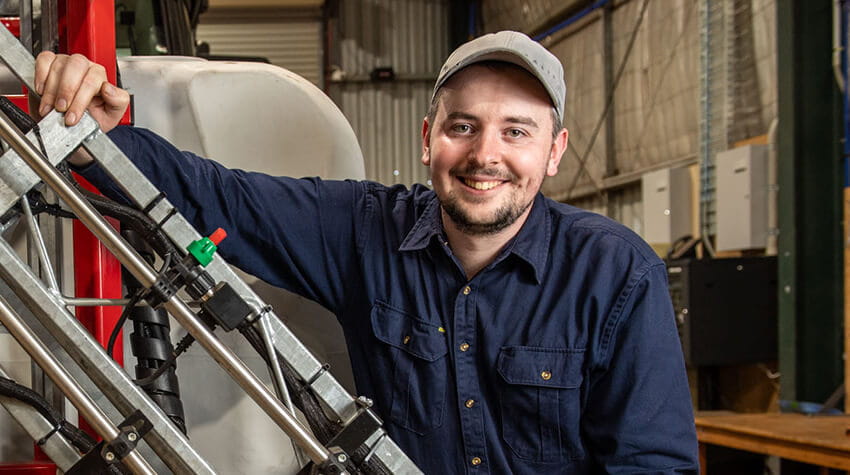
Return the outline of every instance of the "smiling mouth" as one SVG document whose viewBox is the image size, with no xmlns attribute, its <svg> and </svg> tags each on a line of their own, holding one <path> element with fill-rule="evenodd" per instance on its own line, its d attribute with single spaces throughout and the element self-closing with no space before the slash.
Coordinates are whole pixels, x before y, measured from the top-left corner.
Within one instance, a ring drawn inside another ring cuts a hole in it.
<svg viewBox="0 0 850 475">
<path fill-rule="evenodd" d="M 461 178 L 461 181 L 466 185 L 477 190 L 481 190 L 484 191 L 492 189 L 498 186 L 504 182 L 500 181 L 481 181 L 473 180 L 466 178 Z"/>
</svg>

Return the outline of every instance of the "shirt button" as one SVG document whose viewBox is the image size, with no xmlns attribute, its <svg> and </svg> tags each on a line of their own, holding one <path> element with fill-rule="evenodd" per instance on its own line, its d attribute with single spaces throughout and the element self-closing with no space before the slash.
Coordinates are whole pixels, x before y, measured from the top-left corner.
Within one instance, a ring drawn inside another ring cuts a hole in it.
<svg viewBox="0 0 850 475">
<path fill-rule="evenodd" d="M 471 408 L 474 406 L 475 402 L 476 401 L 472 399 L 468 399 L 465 403 L 465 405 L 467 408 Z"/>
<path fill-rule="evenodd" d="M 473 457 L 471 460 L 471 464 L 474 466 L 480 465 L 482 462 L 481 458 L 477 457 Z"/>
<path fill-rule="evenodd" d="M 465 286 L 463 290 L 463 294 L 466 295 L 468 295 L 471 291 L 471 290 L 470 286 Z"/>
<path fill-rule="evenodd" d="M 547 371 L 543 371 L 541 374 L 541 378 L 544 380 L 550 380 L 552 376 L 551 372 Z"/>
<path fill-rule="evenodd" d="M 403 344 L 407 344 L 410 340 L 412 338 L 408 335 L 406 336 L 405 336 L 403 340 Z"/>
<path fill-rule="evenodd" d="M 459 347 L 460 351 L 465 352 L 469 349 L 470 345 L 468 343 L 464 342 Z"/>
</svg>

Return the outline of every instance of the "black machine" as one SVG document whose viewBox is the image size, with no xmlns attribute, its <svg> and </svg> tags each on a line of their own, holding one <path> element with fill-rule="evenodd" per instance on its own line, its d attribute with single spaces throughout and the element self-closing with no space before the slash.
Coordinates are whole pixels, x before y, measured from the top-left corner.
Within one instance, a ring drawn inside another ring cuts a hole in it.
<svg viewBox="0 0 850 475">
<path fill-rule="evenodd" d="M 777 359 L 777 261 L 775 256 L 761 257 L 710 259 L 683 259 L 668 262 L 669 287 L 683 348 L 685 362 L 690 367 L 732 365 L 771 361 Z"/>
</svg>

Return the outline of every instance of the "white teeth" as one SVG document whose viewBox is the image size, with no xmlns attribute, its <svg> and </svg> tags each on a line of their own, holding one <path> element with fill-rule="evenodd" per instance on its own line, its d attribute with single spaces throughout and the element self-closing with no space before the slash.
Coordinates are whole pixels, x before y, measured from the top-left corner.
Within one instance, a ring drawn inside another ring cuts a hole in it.
<svg viewBox="0 0 850 475">
<path fill-rule="evenodd" d="M 488 190 L 497 186 L 502 183 L 498 181 L 491 181 L 487 182 L 475 181 L 467 179 L 463 179 L 465 184 L 478 190 Z"/>
</svg>

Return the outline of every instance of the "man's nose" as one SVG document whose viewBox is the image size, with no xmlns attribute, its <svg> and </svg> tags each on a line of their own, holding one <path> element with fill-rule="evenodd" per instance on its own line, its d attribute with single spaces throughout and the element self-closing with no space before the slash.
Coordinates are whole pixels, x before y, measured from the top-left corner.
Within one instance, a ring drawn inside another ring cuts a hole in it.
<svg viewBox="0 0 850 475">
<path fill-rule="evenodd" d="M 503 148 L 501 138 L 498 133 L 491 131 L 482 131 L 478 136 L 471 151 L 470 160 L 481 166 L 485 166 L 491 164 L 500 162 L 502 158 Z"/>
</svg>

